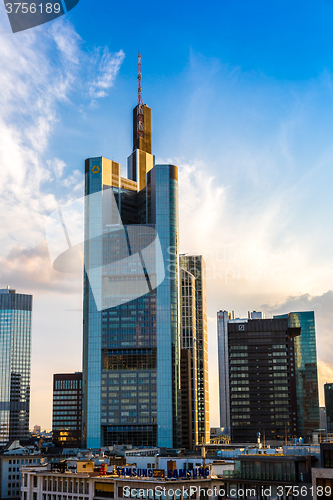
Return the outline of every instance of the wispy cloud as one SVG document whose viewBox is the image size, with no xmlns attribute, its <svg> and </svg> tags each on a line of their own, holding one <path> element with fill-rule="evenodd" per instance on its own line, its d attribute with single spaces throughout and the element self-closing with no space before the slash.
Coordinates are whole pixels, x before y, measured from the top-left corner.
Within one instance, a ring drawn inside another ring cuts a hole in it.
<svg viewBox="0 0 333 500">
<path fill-rule="evenodd" d="M 9 253 L 12 245 L 34 247 L 44 236 L 44 215 L 55 209 L 57 205 L 52 186 L 52 181 L 57 180 L 63 188 L 62 197 L 72 196 L 76 189 L 79 197 L 82 186 L 82 177 L 78 170 L 72 172 L 68 170 L 60 155 L 54 158 L 47 158 L 50 139 L 55 126 L 60 121 L 59 106 L 65 103 L 70 107 L 73 93 L 81 92 L 81 100 L 86 99 L 92 89 L 103 89 L 103 93 L 94 93 L 94 99 L 106 96 L 108 89 L 112 86 L 124 58 L 124 53 L 120 51 L 114 55 L 106 48 L 101 48 L 93 51 L 83 50 L 82 41 L 68 20 L 58 20 L 53 23 L 48 31 L 32 31 L 19 33 L 14 36 L 2 36 L 0 47 L 0 84 L 2 91 L 0 95 L 1 114 L 0 119 L 0 209 L 4 215 L 0 230 L 3 257 Z M 94 67 L 90 80 L 82 77 L 86 67 Z M 65 170 L 67 174 L 63 180 Z"/>
<path fill-rule="evenodd" d="M 110 53 L 108 47 L 103 48 L 98 48 L 95 52 L 93 57 L 94 63 L 93 67 L 91 71 L 92 75 L 89 90 L 89 94 L 93 99 L 104 97 L 107 95 L 107 90 L 113 86 L 115 78 L 124 59 L 125 55 L 122 50 L 114 54 Z"/>
</svg>

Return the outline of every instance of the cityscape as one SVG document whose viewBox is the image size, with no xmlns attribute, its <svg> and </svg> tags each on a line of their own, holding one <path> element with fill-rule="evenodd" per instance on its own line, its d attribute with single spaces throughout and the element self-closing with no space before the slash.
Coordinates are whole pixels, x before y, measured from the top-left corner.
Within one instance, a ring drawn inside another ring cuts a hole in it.
<svg viewBox="0 0 333 500">
<path fill-rule="evenodd" d="M 177 104 L 161 93 L 162 71 L 149 69 L 139 41 L 122 77 L 125 51 L 110 52 L 107 45 L 88 50 L 71 22 L 84 23 L 87 9 L 67 0 L 64 5 L 51 4 L 41 17 L 24 21 L 23 12 L 0 11 L 3 46 L 0 55 L 12 72 L 2 79 L 13 82 L 16 75 L 7 55 L 19 50 L 12 39 L 22 40 L 22 83 L 3 100 L 3 138 L 0 142 L 0 160 L 9 186 L 2 201 L 9 206 L 8 219 L 3 215 L 0 297 L 0 500 L 123 500 L 127 498 L 162 500 L 281 500 L 333 498 L 333 369 L 331 365 L 331 299 L 329 253 L 317 209 L 330 206 L 330 196 L 325 196 L 331 173 L 320 187 L 322 192 L 312 199 L 307 190 L 316 192 L 314 176 L 330 162 L 323 153 L 314 173 L 303 159 L 307 173 L 299 184 L 289 187 L 291 176 L 267 161 L 267 178 L 254 164 L 262 159 L 245 155 L 244 169 L 234 162 L 234 172 L 227 172 L 225 162 L 242 147 L 240 141 L 234 150 L 232 135 L 216 140 L 215 124 L 222 120 L 218 94 L 214 111 L 204 82 L 191 95 L 189 86 Z M 279 154 L 290 170 L 296 167 L 288 142 L 292 133 L 279 132 Z M 47 67 L 32 76 L 25 65 L 34 52 Z M 177 109 L 188 91 L 192 100 L 181 135 L 178 128 L 184 108 Z M 229 156 L 209 167 L 210 156 L 224 150 L 229 140 Z M 12 178 L 7 177 L 9 156 L 17 167 Z M 7 12 L 12 33 L 5 32 L 2 18 Z M 31 108 L 19 99 L 31 89 Z M 223 70 L 213 61 L 208 79 Z M 197 55 L 192 67 L 208 65 Z M 39 78 L 37 88 L 40 98 L 33 91 L 34 78 Z M 236 12 L 224 6 L 226 15 L 233 17 Z M 47 46 L 37 49 L 39 35 Z M 47 64 L 57 52 L 60 61 Z M 85 64 L 86 81 L 78 68 Z M 254 121 L 256 105 L 248 111 Z M 318 267 L 308 265 L 311 254 Z M 194 70 L 196 84 L 203 77 Z M 18 125 L 14 120 L 13 109 L 18 111 Z M 296 214 L 304 202 L 302 218 Z M 201 144 L 202 130 L 209 130 Z M 255 75 L 249 72 L 247 86 Z M 118 98 L 108 101 L 112 91 Z M 215 125 L 209 123 L 208 109 Z"/>
</svg>

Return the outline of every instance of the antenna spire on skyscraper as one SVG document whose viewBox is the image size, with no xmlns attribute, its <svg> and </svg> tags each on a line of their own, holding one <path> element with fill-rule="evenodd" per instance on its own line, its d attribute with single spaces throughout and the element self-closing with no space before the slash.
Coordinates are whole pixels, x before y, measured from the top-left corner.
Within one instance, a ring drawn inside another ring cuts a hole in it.
<svg viewBox="0 0 333 500">
<path fill-rule="evenodd" d="M 142 92 L 141 82 L 142 78 L 141 63 L 141 54 L 139 50 L 138 57 L 138 105 L 143 105 Z"/>
</svg>

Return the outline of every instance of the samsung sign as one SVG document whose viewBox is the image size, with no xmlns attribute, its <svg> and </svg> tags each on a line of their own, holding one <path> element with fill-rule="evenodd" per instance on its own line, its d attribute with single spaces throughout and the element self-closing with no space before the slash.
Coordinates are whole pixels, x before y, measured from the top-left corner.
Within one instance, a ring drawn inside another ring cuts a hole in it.
<svg viewBox="0 0 333 500">
<path fill-rule="evenodd" d="M 164 472 L 164 477 L 171 478 L 185 478 L 208 477 L 210 473 L 209 468 L 205 468 L 185 469 L 170 469 Z M 156 470 L 151 468 L 143 469 L 128 467 L 122 468 L 117 466 L 116 471 L 118 476 L 141 477 L 156 477 Z"/>
</svg>

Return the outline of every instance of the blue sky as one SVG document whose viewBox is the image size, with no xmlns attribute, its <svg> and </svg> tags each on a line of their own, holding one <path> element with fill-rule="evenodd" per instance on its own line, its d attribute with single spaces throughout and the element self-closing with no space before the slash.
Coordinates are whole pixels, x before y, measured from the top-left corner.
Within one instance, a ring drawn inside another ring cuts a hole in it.
<svg viewBox="0 0 333 500">
<path fill-rule="evenodd" d="M 203 254 L 207 262 L 207 275 L 212 425 L 218 425 L 218 409 L 212 401 L 217 400 L 216 313 L 219 309 L 235 310 L 238 316 L 244 317 L 249 309 L 263 310 L 268 316 L 300 309 L 314 309 L 316 314 L 320 386 L 333 380 L 331 332 L 333 328 L 332 298 L 333 270 L 332 250 L 333 114 L 333 3 L 326 1 L 316 2 L 228 1 L 199 3 L 181 2 L 158 3 L 114 2 L 80 0 L 79 4 L 67 15 L 44 26 L 13 35 L 1 35 L 0 52 L 0 143 L 1 283 L 34 294 L 33 356 L 31 425 L 51 426 L 51 385 L 53 372 L 81 370 L 82 315 L 81 277 L 63 276 L 52 270 L 45 242 L 44 219 L 60 203 L 81 195 L 84 158 L 101 155 L 121 162 L 125 174 L 126 157 L 131 153 L 132 110 L 137 100 L 137 52 L 142 52 L 143 99 L 153 110 L 153 150 L 157 161 L 178 164 L 180 176 L 180 244 L 182 252 Z"/>
</svg>

